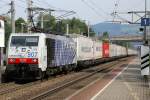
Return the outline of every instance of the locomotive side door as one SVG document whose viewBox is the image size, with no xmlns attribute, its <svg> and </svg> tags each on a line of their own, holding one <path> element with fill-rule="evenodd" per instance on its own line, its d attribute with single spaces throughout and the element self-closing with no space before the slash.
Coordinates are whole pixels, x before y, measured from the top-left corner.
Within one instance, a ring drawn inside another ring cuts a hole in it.
<svg viewBox="0 0 150 100">
<path fill-rule="evenodd" d="M 40 44 L 41 48 L 41 61 L 42 71 L 46 71 L 47 65 L 47 51 L 46 40 L 42 38 L 43 39 L 39 42 L 43 42 Z"/>
<path fill-rule="evenodd" d="M 43 62 L 45 67 L 47 68 L 47 46 L 46 46 L 42 49 L 44 49 L 43 52 L 44 56 L 43 61 L 45 62 Z"/>
</svg>

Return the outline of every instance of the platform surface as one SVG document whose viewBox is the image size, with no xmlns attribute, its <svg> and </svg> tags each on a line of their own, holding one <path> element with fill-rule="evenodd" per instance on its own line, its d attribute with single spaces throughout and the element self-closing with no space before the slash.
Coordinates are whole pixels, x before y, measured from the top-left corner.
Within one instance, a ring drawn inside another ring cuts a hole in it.
<svg viewBox="0 0 150 100">
<path fill-rule="evenodd" d="M 120 70 L 121 69 L 117 69 L 118 71 L 116 75 L 111 79 L 111 75 L 108 77 L 106 77 L 104 82 L 101 81 L 93 83 L 93 85 L 91 85 L 83 90 L 70 97 L 69 100 L 150 100 L 150 89 L 148 83 L 141 74 L 140 67 L 140 62 L 138 58 L 134 58 L 130 63 Z M 91 92 L 94 90 L 98 90 L 99 88 L 99 91 L 95 92 Z M 106 84 L 104 84 L 106 80 L 107 80 Z M 113 71 L 111 74 L 113 75 Z M 102 88 L 100 87 L 103 86 Z M 93 94 L 94 93 L 96 94 Z"/>
</svg>

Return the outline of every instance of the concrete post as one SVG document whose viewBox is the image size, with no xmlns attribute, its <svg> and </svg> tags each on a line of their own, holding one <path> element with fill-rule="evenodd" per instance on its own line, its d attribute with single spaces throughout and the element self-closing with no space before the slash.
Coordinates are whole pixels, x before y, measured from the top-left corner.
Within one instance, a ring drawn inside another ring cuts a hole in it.
<svg viewBox="0 0 150 100">
<path fill-rule="evenodd" d="M 44 27 L 43 18 L 43 12 L 40 12 L 41 18 L 41 29 L 45 28 Z"/>
<path fill-rule="evenodd" d="M 12 0 L 11 3 L 11 21 L 12 29 L 12 33 L 15 33 L 15 5 L 14 0 Z"/>
<path fill-rule="evenodd" d="M 67 24 L 66 27 L 66 35 L 69 35 L 69 24 Z"/>
</svg>

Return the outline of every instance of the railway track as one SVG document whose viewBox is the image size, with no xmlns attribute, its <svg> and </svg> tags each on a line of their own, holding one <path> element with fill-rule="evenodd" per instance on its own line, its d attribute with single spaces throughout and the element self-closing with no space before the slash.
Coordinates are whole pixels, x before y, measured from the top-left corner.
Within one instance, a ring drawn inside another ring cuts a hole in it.
<svg viewBox="0 0 150 100">
<path fill-rule="evenodd" d="M 11 83 L 1 83 L 0 86 L 0 92 L 2 89 L 14 84 L 14 82 L 9 82 Z"/>
<path fill-rule="evenodd" d="M 14 82 L 7 84 L 1 84 L 0 86 L 4 88 L 0 89 L 0 100 L 2 99 L 3 100 L 8 100 L 6 99 L 15 100 L 19 100 L 15 98 L 20 98 L 15 94 L 18 93 L 19 90 L 20 92 L 20 93 L 24 91 L 25 90 L 26 91 L 27 89 L 30 93 L 29 87 L 31 89 L 36 87 L 36 85 L 39 86 L 43 85 L 43 82 L 45 84 L 47 82 L 51 82 L 49 83 L 53 82 L 50 80 L 54 80 L 57 79 L 57 80 L 61 78 L 66 76 L 64 73 L 63 75 L 59 75 L 52 77 L 51 76 L 48 80 L 44 80 L 41 82 L 40 80 L 35 82 L 23 84 L 15 84 Z M 67 75 L 75 74 L 75 72 L 72 72 Z M 12 96 L 13 93 L 13 98 Z M 69 81 L 68 79 L 67 81 Z M 22 96 L 21 99 L 22 100 Z M 4 86 L 6 87 L 3 87 Z M 20 97 L 20 94 L 19 95 Z"/>
<path fill-rule="evenodd" d="M 49 97 L 50 96 L 53 94 L 55 95 L 56 94 L 60 91 L 61 91 L 70 86 L 72 86 L 76 83 L 78 83 L 83 80 L 85 80 L 93 76 L 97 73 L 103 73 L 111 71 L 112 68 L 120 62 L 126 61 L 124 60 L 117 60 L 119 61 L 115 61 L 103 64 L 94 67 L 88 68 L 90 69 L 85 69 L 77 73 L 69 73 L 69 75 L 59 75 L 56 77 L 56 80 L 55 79 L 54 77 L 52 77 L 47 81 L 42 81 L 44 82 L 38 81 L 34 82 L 25 84 L 20 84 L 10 83 L 9 85 L 5 84 L 7 85 L 4 84 L 4 88 L 0 88 L 0 98 L 10 97 L 13 100 L 20 100 L 18 99 L 25 100 L 29 99 L 32 100 L 38 100 Z M 3 87 L 3 83 L 1 86 L 0 87 Z M 71 78 L 66 78 L 69 76 Z M 39 87 L 39 89 L 35 89 L 38 87 Z M 60 80 L 61 81 L 55 81 L 58 80 Z M 44 85 L 42 84 L 46 84 L 46 86 Z M 30 90 L 31 88 L 32 90 L 32 91 Z M 107 65 L 107 69 L 106 67 Z M 25 91 L 25 95 L 24 93 Z M 51 90 L 48 90 L 49 89 Z"/>
<path fill-rule="evenodd" d="M 37 82 L 33 82 L 24 84 L 18 84 L 14 83 L 6 84 L 6 86 L 0 89 L 0 95 L 2 95 L 14 92 L 21 89 L 35 85 L 41 83 L 41 81 L 35 81 Z"/>
<path fill-rule="evenodd" d="M 78 83 L 91 77 L 96 74 L 100 72 L 106 72 L 106 73 L 112 70 L 110 69 L 113 69 L 113 66 L 120 64 L 122 62 L 124 62 L 124 60 L 122 61 L 115 61 L 111 62 L 108 64 L 106 64 L 100 67 L 100 69 L 96 69 L 98 70 L 92 72 L 92 71 L 88 74 L 76 79 L 71 81 L 64 84 L 51 89 L 39 94 L 40 95 L 36 95 L 36 96 L 29 99 L 30 100 L 41 100 L 48 97 L 49 96 L 58 92 L 58 91 L 62 91 L 63 89 L 67 89 L 66 88 Z M 106 67 L 107 65 L 107 69 Z"/>
</svg>

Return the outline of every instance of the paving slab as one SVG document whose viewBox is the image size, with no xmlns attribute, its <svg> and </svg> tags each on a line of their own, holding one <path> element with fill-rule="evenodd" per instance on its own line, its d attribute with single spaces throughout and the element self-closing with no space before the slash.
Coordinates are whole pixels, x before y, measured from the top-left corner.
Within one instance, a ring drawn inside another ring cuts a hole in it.
<svg viewBox="0 0 150 100">
<path fill-rule="evenodd" d="M 105 77 L 104 78 L 103 80 L 100 80 L 94 83 L 85 89 L 76 94 L 69 98 L 69 100 L 150 100 L 150 89 L 148 83 L 149 82 L 145 80 L 143 76 L 141 76 L 140 63 L 139 59 L 137 58 L 135 59 L 134 59 L 127 65 L 122 68 L 115 69 L 114 71 Z M 95 91 L 97 92 L 92 92 Z M 102 86 L 104 87 L 101 87 Z M 98 90 L 100 91 L 97 91 Z M 94 93 L 96 94 L 93 94 Z"/>
<path fill-rule="evenodd" d="M 91 99 L 96 100 L 150 100 L 150 90 L 148 84 L 148 83 L 141 74 L 140 68 L 140 64 L 138 59 L 136 59 L 131 63 L 129 64 L 127 69 L 114 80 L 116 81 L 113 81 L 111 85 L 110 85 L 103 91 Z"/>
</svg>

